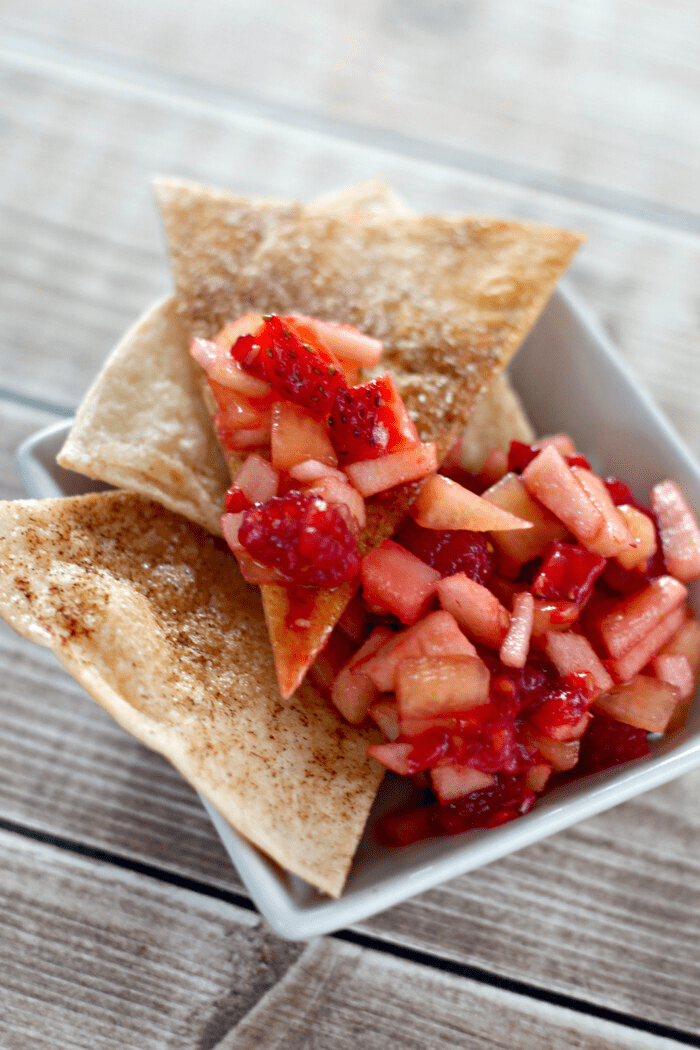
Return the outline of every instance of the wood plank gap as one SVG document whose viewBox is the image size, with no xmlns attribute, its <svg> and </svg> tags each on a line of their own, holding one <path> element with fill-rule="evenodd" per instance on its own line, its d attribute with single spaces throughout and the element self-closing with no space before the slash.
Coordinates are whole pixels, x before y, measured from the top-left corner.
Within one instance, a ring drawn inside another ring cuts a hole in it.
<svg viewBox="0 0 700 1050">
<path fill-rule="evenodd" d="M 445 143 L 436 142 L 314 113 L 309 110 L 214 86 L 190 76 L 177 76 L 141 66 L 94 49 L 81 48 L 72 42 L 69 50 L 53 42 L 5 28 L 0 58 L 14 65 L 47 66 L 67 79 L 81 79 L 85 76 L 118 85 L 123 92 L 157 95 L 179 105 L 187 102 L 230 112 L 232 106 L 251 117 L 290 126 L 417 160 L 438 164 L 554 196 L 567 198 L 582 204 L 688 234 L 700 234 L 700 213 L 666 205 L 647 198 L 632 196 L 602 185 L 585 183 L 575 179 L 558 178 L 540 169 Z"/>
<path fill-rule="evenodd" d="M 59 849 L 63 851 L 85 857 L 141 875 L 227 903 L 251 912 L 257 912 L 257 908 L 247 896 L 185 876 L 99 848 L 93 847 L 21 825 L 4 819 L 0 819 L 0 830 Z"/>
<path fill-rule="evenodd" d="M 329 935 L 333 938 L 364 948 L 391 955 L 413 963 L 461 977 L 505 991 L 620 1025 L 627 1028 L 674 1041 L 682 1045 L 700 1047 L 700 1037 L 695 1034 L 594 1004 L 585 1000 L 549 991 L 527 982 L 499 976 L 488 971 L 433 954 L 386 941 L 380 938 L 348 930 L 343 930 Z"/>
</svg>

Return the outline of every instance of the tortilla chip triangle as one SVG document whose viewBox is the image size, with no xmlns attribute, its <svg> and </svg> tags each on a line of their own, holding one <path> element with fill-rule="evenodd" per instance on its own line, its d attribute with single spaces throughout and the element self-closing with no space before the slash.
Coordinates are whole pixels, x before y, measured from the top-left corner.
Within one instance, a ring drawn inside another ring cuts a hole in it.
<svg viewBox="0 0 700 1050">
<path fill-rule="evenodd" d="M 390 367 L 422 440 L 435 442 L 442 457 L 453 444 L 481 393 L 504 369 L 536 319 L 582 239 L 575 234 L 534 225 L 479 218 L 422 216 L 396 210 L 336 212 L 317 207 L 271 206 L 185 183 L 161 181 L 157 186 L 178 300 L 192 333 L 212 337 L 231 320 L 249 312 L 309 315 L 349 323 L 384 342 L 383 367 Z M 283 587 L 262 587 L 264 605 L 282 696 L 290 696 L 327 640 L 352 593 L 348 588 L 322 598 L 305 614 L 311 626 L 291 631 L 286 623 L 288 604 Z M 386 525 L 375 527 L 376 544 L 393 532 L 395 524 L 385 501 L 374 501 L 386 511 Z"/>
<path fill-rule="evenodd" d="M 280 700 L 257 592 L 242 581 L 234 559 L 222 542 L 156 503 L 133 494 L 105 493 L 63 500 L 0 502 L 0 611 L 15 631 L 53 650 L 65 668 L 126 729 L 145 744 L 165 755 L 217 808 L 236 829 L 280 865 L 334 896 L 339 895 L 384 771 L 364 753 L 374 735 L 341 723 L 335 711 L 307 684 L 285 703 Z"/>
</svg>

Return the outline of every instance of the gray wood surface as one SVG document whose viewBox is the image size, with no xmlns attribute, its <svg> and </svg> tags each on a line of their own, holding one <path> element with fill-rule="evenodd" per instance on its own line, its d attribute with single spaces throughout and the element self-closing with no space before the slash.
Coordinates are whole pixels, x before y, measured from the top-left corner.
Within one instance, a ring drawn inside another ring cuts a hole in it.
<svg viewBox="0 0 700 1050">
<path fill-rule="evenodd" d="M 499 213 L 582 229 L 589 237 L 568 278 L 696 455 L 700 456 L 699 386 L 700 166 L 700 6 L 694 1 L 409 0 L 226 2 L 88 0 L 4 0 L 0 19 L 0 499 L 23 495 L 12 461 L 17 444 L 40 427 L 71 414 L 115 339 L 170 282 L 149 183 L 155 173 L 191 177 L 243 192 L 304 198 L 380 174 L 416 208 Z M 0 1044 L 4 1047 L 242 1047 L 506 1046 L 657 1047 L 700 1041 L 700 774 L 693 774 L 378 916 L 359 927 L 371 948 L 327 938 L 305 949 L 280 942 L 246 907 L 242 886 L 194 793 L 164 761 L 124 735 L 47 655 L 0 626 L 0 902 Z M 553 1006 L 535 997 L 539 990 L 559 997 Z M 611 1012 L 607 1021 L 588 1015 L 588 1007 Z M 514 981 L 519 994 L 497 988 L 501 980 Z M 425 954 L 400 959 L 401 948 Z"/>
</svg>

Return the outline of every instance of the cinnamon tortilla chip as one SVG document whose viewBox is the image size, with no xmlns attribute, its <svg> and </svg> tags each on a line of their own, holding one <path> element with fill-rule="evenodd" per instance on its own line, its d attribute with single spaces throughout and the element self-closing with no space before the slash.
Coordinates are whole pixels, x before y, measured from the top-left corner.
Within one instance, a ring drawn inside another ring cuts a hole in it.
<svg viewBox="0 0 700 1050">
<path fill-rule="evenodd" d="M 0 503 L 0 613 L 17 632 L 53 650 L 65 669 L 130 733 L 168 758 L 244 836 L 282 866 L 334 896 L 339 895 L 384 770 L 364 753 L 367 744 L 378 737 L 345 724 L 308 684 L 284 704 L 279 698 L 257 590 L 243 583 L 233 557 L 221 541 L 151 500 L 119 492 L 64 499 Z"/>
</svg>

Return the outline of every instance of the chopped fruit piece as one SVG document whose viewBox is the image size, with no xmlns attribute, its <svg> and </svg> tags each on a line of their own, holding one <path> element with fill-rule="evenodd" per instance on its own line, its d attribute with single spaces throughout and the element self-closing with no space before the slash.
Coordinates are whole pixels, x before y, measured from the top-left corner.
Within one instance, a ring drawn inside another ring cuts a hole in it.
<svg viewBox="0 0 700 1050">
<path fill-rule="evenodd" d="M 390 373 L 386 373 L 357 387 L 349 387 L 339 392 L 328 421 L 332 441 L 342 465 L 346 465 L 361 460 L 375 459 L 397 451 L 409 445 L 420 444 L 418 433 L 397 390 L 394 380 Z"/>
<path fill-rule="evenodd" d="M 343 482 L 347 481 L 346 475 L 342 471 L 330 466 L 326 463 L 313 459 L 307 459 L 289 468 L 289 473 L 292 478 L 303 483 L 312 483 L 326 476 L 332 476 Z"/>
<path fill-rule="evenodd" d="M 552 600 L 540 600 L 535 597 L 533 608 L 533 623 L 532 634 L 534 639 L 543 636 L 550 631 L 560 631 L 565 630 L 578 620 L 580 612 L 579 606 L 575 602 Z"/>
<path fill-rule="evenodd" d="M 508 460 L 507 453 L 501 449 L 496 448 L 491 451 L 486 458 L 478 474 L 479 486 L 482 489 L 490 487 L 494 485 L 505 476 L 508 470 Z"/>
<path fill-rule="evenodd" d="M 238 391 L 222 385 L 210 379 L 209 386 L 219 409 L 217 416 L 218 425 L 232 431 L 250 430 L 261 426 L 268 421 L 269 413 L 269 407 L 263 407 Z"/>
<path fill-rule="evenodd" d="M 226 427 L 219 413 L 214 419 L 214 425 L 219 442 L 225 451 L 242 451 L 258 449 L 270 444 L 271 416 L 269 411 L 262 418 L 259 426 L 248 429 L 237 430 Z"/>
<path fill-rule="evenodd" d="M 397 616 L 403 623 L 413 624 L 426 612 L 433 599 L 436 583 L 439 579 L 439 573 L 392 540 L 387 540 L 363 558 L 361 571 L 364 596 L 367 602 Z"/>
<path fill-rule="evenodd" d="M 558 772 L 568 771 L 576 766 L 579 756 L 580 740 L 563 741 L 554 739 L 528 726 L 525 730 L 525 736 L 529 745 L 537 750 L 542 757 L 551 765 L 552 769 Z"/>
<path fill-rule="evenodd" d="M 388 768 L 399 774 L 409 776 L 431 767 L 444 756 L 449 744 L 449 738 L 445 732 L 436 732 L 409 742 L 396 741 L 384 744 L 370 745 L 366 752 Z"/>
<path fill-rule="evenodd" d="M 554 446 L 565 459 L 577 455 L 575 446 L 570 437 L 563 434 L 556 434 L 541 439 L 531 444 L 527 444 L 516 440 L 511 441 L 508 453 L 508 472 L 521 473 L 532 459 L 544 448 L 550 445 Z"/>
<path fill-rule="evenodd" d="M 398 707 L 395 700 L 387 698 L 380 698 L 370 706 L 368 713 L 389 741 L 394 741 L 400 736 L 400 729 L 398 713 Z"/>
<path fill-rule="evenodd" d="M 619 658 L 628 652 L 635 646 L 670 612 L 682 604 L 687 596 L 687 588 L 671 576 L 666 575 L 653 580 L 642 590 L 616 604 L 601 620 L 599 626 L 600 636 L 610 656 L 614 658 Z"/>
<path fill-rule="evenodd" d="M 369 677 L 362 673 L 361 664 L 369 657 L 375 654 L 392 636 L 392 631 L 382 627 L 377 627 L 363 645 L 339 671 L 331 688 L 331 697 L 336 707 L 351 724 L 359 724 L 365 719 L 370 706 L 377 696 L 377 689 Z"/>
<path fill-rule="evenodd" d="M 650 517 L 636 507 L 629 504 L 620 504 L 617 508 L 624 519 L 635 541 L 636 546 L 615 555 L 617 560 L 624 569 L 631 570 L 638 566 L 643 567 L 648 560 L 653 557 L 657 550 L 656 530 L 653 522 Z"/>
<path fill-rule="evenodd" d="M 342 669 L 352 657 L 354 648 L 349 638 L 338 630 L 334 630 L 324 648 L 317 656 L 308 673 L 308 679 L 325 697 L 330 698 L 333 685 Z"/>
<path fill-rule="evenodd" d="M 581 740 L 581 748 L 577 772 L 584 775 L 590 773 L 600 771 L 630 760 L 648 755 L 650 751 L 647 735 L 645 731 L 608 717 L 597 711 L 593 716 L 589 727 Z"/>
<path fill-rule="evenodd" d="M 580 546 L 568 543 L 555 542 L 546 556 L 532 587 L 533 595 L 543 599 L 575 602 L 581 608 L 586 603 L 592 592 L 595 581 L 606 566 L 606 559 L 601 555 L 594 553 Z"/>
<path fill-rule="evenodd" d="M 544 762 L 538 762 L 528 770 L 525 775 L 525 783 L 526 787 L 537 794 L 542 793 L 552 772 L 552 767 L 550 763 Z"/>
<path fill-rule="evenodd" d="M 484 499 L 441 474 L 433 474 L 427 478 L 409 512 L 416 522 L 424 528 L 479 531 L 496 531 L 532 528 L 532 523 L 520 518 Z"/>
<path fill-rule="evenodd" d="M 247 457 L 236 477 L 230 493 L 237 489 L 248 501 L 248 506 L 257 503 L 263 503 L 277 494 L 279 479 L 277 472 L 270 463 L 254 452 Z M 227 511 L 233 511 L 233 507 L 229 505 L 229 495 L 227 492 L 226 507 Z M 239 509 L 248 509 L 248 507 L 243 507 Z"/>
<path fill-rule="evenodd" d="M 231 354 L 251 375 L 269 382 L 282 397 L 307 410 L 318 418 L 325 418 L 331 410 L 340 391 L 346 388 L 346 381 L 336 357 L 319 344 L 315 348 L 302 340 L 282 318 L 272 315 L 265 318 L 263 329 L 254 335 L 241 335 L 232 346 Z"/>
<path fill-rule="evenodd" d="M 272 388 L 268 382 L 249 375 L 236 360 L 231 357 L 229 350 L 210 340 L 194 338 L 190 347 L 191 355 L 206 371 L 210 381 L 228 388 L 245 397 L 252 399 L 265 399 L 270 393 Z"/>
<path fill-rule="evenodd" d="M 597 699 L 595 703 L 595 709 L 617 720 L 649 732 L 663 733 L 675 708 L 679 698 L 678 691 L 672 686 L 656 678 L 639 674 L 634 680 L 617 686 Z"/>
<path fill-rule="evenodd" d="M 662 653 L 681 654 L 688 658 L 693 674 L 697 674 L 700 669 L 700 621 L 692 617 L 684 620 L 676 633 L 663 648 Z"/>
<path fill-rule="evenodd" d="M 289 323 L 301 337 L 315 345 L 318 340 L 337 358 L 342 362 L 346 360 L 366 368 L 375 368 L 379 363 L 383 350 L 381 341 L 370 337 L 354 326 L 338 322 L 327 321 L 300 315 L 282 318 Z"/>
<path fill-rule="evenodd" d="M 618 682 L 626 682 L 633 678 L 667 643 L 680 627 L 685 617 L 685 608 L 681 605 L 669 613 L 634 646 L 619 658 L 606 660 L 606 664 L 613 678 Z"/>
<path fill-rule="evenodd" d="M 359 596 L 354 596 L 348 604 L 338 622 L 337 626 L 356 644 L 360 644 L 366 636 L 367 632 L 367 624 L 368 618 L 366 608 L 363 602 Z"/>
<path fill-rule="evenodd" d="M 551 542 L 564 539 L 568 533 L 568 529 L 530 496 L 520 478 L 517 474 L 511 472 L 504 475 L 498 482 L 482 493 L 482 498 L 515 515 L 532 523 L 532 527 L 526 530 L 518 530 L 511 532 L 498 532 L 493 537 L 493 542 L 506 554 L 520 565 L 542 555 Z"/>
<path fill-rule="evenodd" d="M 528 711 L 528 718 L 535 726 L 553 739 L 564 740 L 578 739 L 583 733 L 588 722 L 587 713 L 592 702 L 598 694 L 598 689 L 592 686 L 592 679 L 586 672 L 565 675 L 556 686 L 545 696 L 543 700 Z"/>
<path fill-rule="evenodd" d="M 491 591 L 472 580 L 462 572 L 439 581 L 436 588 L 441 606 L 453 615 L 459 624 L 474 640 L 498 651 L 506 636 L 510 621 L 510 615 Z"/>
<path fill-rule="evenodd" d="M 523 668 L 527 660 L 532 632 L 534 607 L 532 594 L 526 591 L 515 595 L 509 628 L 507 633 L 501 645 L 499 655 L 502 663 L 510 667 Z"/>
<path fill-rule="evenodd" d="M 424 529 L 407 516 L 397 535 L 397 541 L 444 576 L 451 576 L 461 572 L 482 585 L 487 585 L 493 570 L 493 552 L 488 539 L 484 534 L 467 530 L 442 530 Z"/>
<path fill-rule="evenodd" d="M 396 696 L 400 720 L 427 719 L 484 705 L 488 702 L 490 676 L 488 668 L 476 654 L 455 656 L 434 656 L 404 657 L 396 668 Z"/>
<path fill-rule="evenodd" d="M 678 690 L 679 699 L 684 700 L 694 692 L 695 682 L 693 671 L 687 656 L 679 654 L 662 653 L 655 657 L 651 664 L 655 677 L 671 685 Z"/>
<path fill-rule="evenodd" d="M 582 544 L 590 550 L 595 550 L 595 544 L 604 532 L 606 522 L 602 513 L 594 504 L 554 445 L 548 445 L 526 466 L 521 475 L 523 482 L 530 493 L 563 522 Z"/>
<path fill-rule="evenodd" d="M 430 775 L 433 788 L 441 803 L 451 802 L 468 794 L 491 786 L 494 782 L 494 776 L 483 772 L 465 764 L 442 765 L 431 770 Z"/>
<path fill-rule="evenodd" d="M 239 530 L 239 542 L 255 560 L 275 568 L 289 581 L 299 584 L 320 587 L 335 587 L 359 574 L 360 566 L 356 537 L 339 508 L 328 504 L 318 496 L 291 492 L 287 496 L 275 497 L 246 511 Z"/>
<path fill-rule="evenodd" d="M 462 632 L 453 616 L 445 611 L 433 611 L 413 626 L 394 635 L 375 656 L 363 664 L 363 673 L 370 677 L 379 691 L 384 693 L 393 692 L 396 686 L 396 671 L 400 662 L 407 658 L 416 657 L 465 655 L 476 656 L 476 650 Z"/>
<path fill-rule="evenodd" d="M 315 460 L 333 467 L 337 466 L 337 458 L 329 439 L 323 422 L 299 406 L 287 401 L 280 401 L 272 407 L 271 433 L 271 457 L 273 466 L 279 471 L 289 471 L 292 467 L 309 460 Z"/>
<path fill-rule="evenodd" d="M 358 529 L 362 529 L 366 524 L 365 502 L 359 492 L 351 486 L 345 477 L 341 480 L 331 475 L 327 475 L 314 482 L 307 491 L 317 493 L 330 504 L 344 506 L 355 522 Z"/>
<path fill-rule="evenodd" d="M 592 503 L 603 517 L 603 528 L 589 548 L 606 557 L 613 557 L 622 553 L 636 550 L 636 541 L 624 518 L 615 505 L 603 481 L 589 469 L 574 464 L 570 466 L 571 471 Z"/>
<path fill-rule="evenodd" d="M 345 470 L 352 483 L 365 498 L 409 482 L 417 480 L 436 471 L 438 466 L 436 447 L 434 443 L 419 443 L 405 447 L 376 459 L 368 459 L 348 464 Z"/>
<path fill-rule="evenodd" d="M 679 488 L 673 481 L 668 480 L 658 484 L 652 489 L 651 498 L 652 505 L 659 527 L 664 558 L 668 571 L 679 580 L 686 582 L 700 578 L 700 526 L 696 517 L 690 508 Z"/>
<path fill-rule="evenodd" d="M 565 632 L 551 632 L 546 637 L 545 648 L 547 655 L 562 677 L 572 674 L 589 674 L 597 694 L 612 688 L 613 680 L 593 649 L 588 639 L 583 635 L 570 631 Z"/>
</svg>

